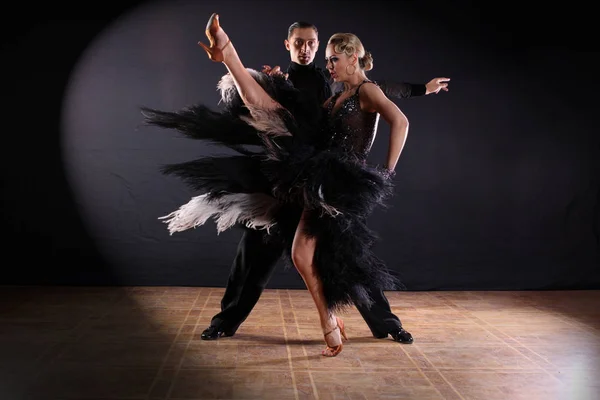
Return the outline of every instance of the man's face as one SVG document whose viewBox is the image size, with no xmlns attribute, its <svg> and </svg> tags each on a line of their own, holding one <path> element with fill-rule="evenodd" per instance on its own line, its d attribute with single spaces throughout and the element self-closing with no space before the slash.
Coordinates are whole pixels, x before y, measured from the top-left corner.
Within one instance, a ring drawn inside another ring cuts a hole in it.
<svg viewBox="0 0 600 400">
<path fill-rule="evenodd" d="M 290 53 L 291 59 L 292 61 L 302 65 L 307 65 L 313 61 L 318 49 L 319 43 L 317 34 L 313 28 L 295 28 L 289 39 L 284 41 L 286 48 Z"/>
</svg>

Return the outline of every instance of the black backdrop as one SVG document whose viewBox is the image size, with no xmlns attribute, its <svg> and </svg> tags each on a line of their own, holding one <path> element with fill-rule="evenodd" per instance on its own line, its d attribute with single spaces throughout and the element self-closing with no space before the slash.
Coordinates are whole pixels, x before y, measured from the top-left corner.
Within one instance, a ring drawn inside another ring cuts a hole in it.
<svg viewBox="0 0 600 400">
<path fill-rule="evenodd" d="M 278 2 L 196 2 L 174 1 L 113 6 L 93 2 L 72 9 L 60 3 L 37 7 L 25 5 L 2 25 L 3 137 L 4 256 L 2 284 L 224 285 L 240 232 L 235 229 L 217 236 L 213 224 L 171 237 L 157 218 L 175 209 L 192 195 L 182 183 L 158 174 L 158 164 L 185 160 L 212 150 L 169 133 L 140 127 L 139 104 L 175 109 L 196 101 L 217 105 L 216 82 L 226 69 L 210 62 L 195 42 L 204 39 L 205 20 L 216 10 L 247 66 L 259 69 L 264 63 L 286 65 L 289 59 L 282 44 L 289 23 L 302 18 L 318 24 L 322 43 L 335 31 L 351 31 L 359 35 L 376 60 L 371 77 L 422 83 L 435 76 L 451 76 L 451 92 L 396 102 L 411 121 L 408 142 L 397 168 L 397 194 L 391 209 L 375 213 L 372 223 L 383 237 L 377 251 L 413 290 L 599 288 L 600 139 L 597 126 L 596 76 L 600 66 L 590 10 L 542 8 L 525 11 L 516 3 L 487 3 L 484 9 L 471 2 L 408 1 L 393 5 L 377 1 L 307 2 L 297 7 Z M 303 287 L 295 271 L 279 269 L 268 287 Z M 370 159 L 381 163 L 386 152 L 387 125 L 382 124 Z M 322 66 L 323 44 L 316 60 Z"/>
</svg>

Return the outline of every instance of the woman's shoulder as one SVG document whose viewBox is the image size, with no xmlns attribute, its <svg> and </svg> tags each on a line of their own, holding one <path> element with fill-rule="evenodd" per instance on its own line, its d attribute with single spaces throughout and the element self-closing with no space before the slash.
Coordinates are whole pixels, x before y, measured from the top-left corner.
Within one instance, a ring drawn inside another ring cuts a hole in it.
<svg viewBox="0 0 600 400">
<path fill-rule="evenodd" d="M 357 93 L 364 92 L 372 93 L 375 91 L 381 91 L 381 89 L 377 83 L 377 82 L 370 80 L 365 80 L 359 85 L 357 89 Z"/>
</svg>

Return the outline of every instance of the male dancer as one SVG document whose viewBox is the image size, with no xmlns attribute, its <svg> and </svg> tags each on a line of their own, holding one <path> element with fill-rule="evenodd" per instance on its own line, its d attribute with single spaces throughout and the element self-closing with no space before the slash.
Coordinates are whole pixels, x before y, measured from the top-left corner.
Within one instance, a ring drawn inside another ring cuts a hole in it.
<svg viewBox="0 0 600 400">
<path fill-rule="evenodd" d="M 264 231 L 244 227 L 244 233 L 238 247 L 237 254 L 233 262 L 225 293 L 221 301 L 221 311 L 212 318 L 210 326 L 203 331 L 201 338 L 205 340 L 213 340 L 223 336 L 233 336 L 239 327 L 244 322 L 257 302 L 267 284 L 284 249 L 277 245 L 263 240 Z M 332 94 L 329 72 L 314 65 L 314 59 L 319 47 L 318 30 L 313 24 L 302 22 L 295 22 L 288 28 L 288 37 L 284 42 L 286 49 L 290 52 L 291 62 L 285 74 L 295 87 L 311 97 L 319 104 L 323 104 Z M 385 338 L 389 335 L 396 341 L 402 343 L 413 343 L 413 336 L 403 328 L 399 318 L 392 313 L 389 303 L 383 292 L 370 294 L 374 301 L 371 308 L 356 305 L 375 338 Z M 437 93 L 442 90 L 448 91 L 448 78 L 435 78 L 426 84 L 395 83 L 377 82 L 388 97 L 405 98 Z M 279 67 L 264 66 L 263 72 L 270 74 L 283 74 Z"/>
</svg>

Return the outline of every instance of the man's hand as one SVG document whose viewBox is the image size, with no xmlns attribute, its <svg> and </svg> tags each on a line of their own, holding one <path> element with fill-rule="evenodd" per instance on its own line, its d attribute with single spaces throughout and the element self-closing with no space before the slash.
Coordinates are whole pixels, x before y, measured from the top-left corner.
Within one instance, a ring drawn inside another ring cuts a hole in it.
<svg viewBox="0 0 600 400">
<path fill-rule="evenodd" d="M 450 81 L 450 78 L 439 77 L 433 79 L 426 84 L 426 90 L 425 94 L 427 95 L 433 93 L 438 94 L 440 90 L 447 91 L 445 92 L 449 91 L 448 87 L 448 83 L 446 83 Z"/>
<path fill-rule="evenodd" d="M 273 76 L 279 76 L 283 77 L 287 80 L 289 74 L 285 73 L 285 75 L 281 70 L 279 66 L 274 66 L 276 67 L 272 68 L 268 65 L 264 65 L 263 68 L 262 72 L 268 75 Z"/>
</svg>

